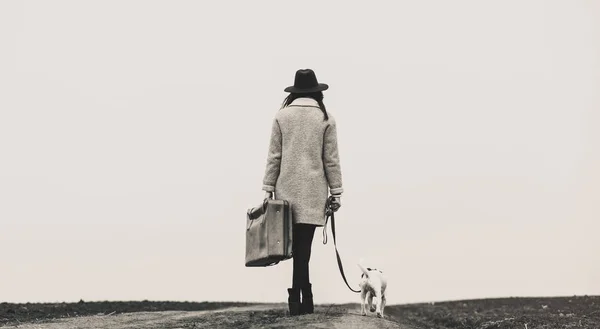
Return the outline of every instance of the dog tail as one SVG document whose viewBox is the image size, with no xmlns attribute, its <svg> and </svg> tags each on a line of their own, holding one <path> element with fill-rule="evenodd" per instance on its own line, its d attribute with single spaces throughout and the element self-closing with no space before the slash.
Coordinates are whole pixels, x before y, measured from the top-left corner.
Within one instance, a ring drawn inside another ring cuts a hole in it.
<svg viewBox="0 0 600 329">
<path fill-rule="evenodd" d="M 358 266 L 366 277 L 369 278 L 369 275 L 367 269 L 364 268 L 360 262 L 357 264 Z"/>
</svg>

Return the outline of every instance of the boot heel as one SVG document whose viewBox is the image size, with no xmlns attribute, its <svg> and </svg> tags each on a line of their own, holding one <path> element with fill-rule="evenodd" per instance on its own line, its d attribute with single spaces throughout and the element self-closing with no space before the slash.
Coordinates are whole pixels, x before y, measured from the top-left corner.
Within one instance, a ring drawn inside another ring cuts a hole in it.
<svg viewBox="0 0 600 329">
<path fill-rule="evenodd" d="M 314 313 L 314 307 L 312 290 L 311 288 L 312 286 L 313 285 L 309 284 L 301 288 L 302 297 L 302 301 L 300 307 L 300 314 L 310 314 Z"/>
</svg>

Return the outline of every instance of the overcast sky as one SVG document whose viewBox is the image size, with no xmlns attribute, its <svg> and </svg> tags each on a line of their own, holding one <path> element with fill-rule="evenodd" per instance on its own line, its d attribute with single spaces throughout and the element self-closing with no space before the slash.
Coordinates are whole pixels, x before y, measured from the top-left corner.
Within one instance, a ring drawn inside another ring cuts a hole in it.
<svg viewBox="0 0 600 329">
<path fill-rule="evenodd" d="M 388 304 L 483 297 L 600 294 L 600 3 L 596 1 L 464 1 L 300 1 L 139 1 L 1 1 L 0 15 L 0 301 L 155 300 L 228 300 L 285 302 L 291 281 L 291 260 L 269 268 L 244 268 L 245 211 L 261 201 L 271 122 L 298 68 L 314 68 L 320 81 L 330 84 L 324 102 L 336 118 L 345 193 L 337 217 L 338 243 L 350 283 L 357 286 L 360 272 L 355 264 L 362 256 L 366 266 L 382 269 L 389 277 Z M 347 290 L 338 272 L 332 240 L 323 247 L 319 228 L 313 246 L 311 274 L 316 303 L 359 302 L 359 297 Z"/>
</svg>

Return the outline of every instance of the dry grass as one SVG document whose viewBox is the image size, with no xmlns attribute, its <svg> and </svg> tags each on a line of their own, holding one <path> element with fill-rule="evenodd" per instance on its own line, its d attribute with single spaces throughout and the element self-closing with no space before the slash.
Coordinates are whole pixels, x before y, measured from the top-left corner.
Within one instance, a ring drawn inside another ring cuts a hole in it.
<svg viewBox="0 0 600 329">
<path fill-rule="evenodd" d="M 104 301 L 86 302 L 82 300 L 76 303 L 0 303 L 0 325 L 20 323 L 21 322 L 42 322 L 53 319 L 84 316 L 91 315 L 111 315 L 120 313 L 124 313 L 146 311 L 169 311 L 173 310 L 192 311 L 214 310 L 237 306 L 243 306 L 252 305 L 252 303 L 234 302 L 179 302 L 157 301 Z"/>
<path fill-rule="evenodd" d="M 538 298 L 511 298 L 471 300 L 430 304 L 416 304 L 391 306 L 386 308 L 386 312 L 404 323 L 412 324 L 417 327 L 445 329 L 512 329 L 516 328 L 539 329 L 577 328 L 600 329 L 600 296 L 574 296 L 572 297 Z"/>
</svg>

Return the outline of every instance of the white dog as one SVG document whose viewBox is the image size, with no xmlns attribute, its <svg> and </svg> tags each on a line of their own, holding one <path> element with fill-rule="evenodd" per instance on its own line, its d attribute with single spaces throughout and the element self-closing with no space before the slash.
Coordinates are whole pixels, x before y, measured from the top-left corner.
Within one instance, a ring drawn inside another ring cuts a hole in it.
<svg viewBox="0 0 600 329">
<path fill-rule="evenodd" d="M 365 268 L 359 263 L 358 265 L 362 272 L 360 284 L 361 292 L 361 313 L 363 316 L 367 315 L 365 301 L 368 301 L 370 312 L 376 312 L 376 316 L 383 318 L 383 314 L 386 302 L 386 297 L 385 292 L 387 285 L 387 280 L 383 274 L 383 272 L 379 270 L 370 268 Z M 373 298 L 375 298 L 376 307 L 373 304 Z"/>
</svg>

